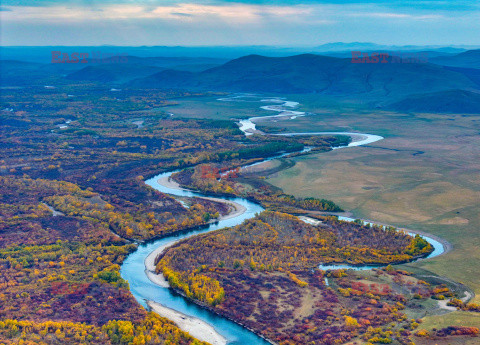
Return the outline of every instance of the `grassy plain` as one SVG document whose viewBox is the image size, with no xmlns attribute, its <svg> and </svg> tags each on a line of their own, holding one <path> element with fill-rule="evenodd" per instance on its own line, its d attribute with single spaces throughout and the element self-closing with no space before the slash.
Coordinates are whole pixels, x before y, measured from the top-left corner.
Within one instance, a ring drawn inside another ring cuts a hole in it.
<svg viewBox="0 0 480 345">
<path fill-rule="evenodd" d="M 220 95 L 216 96 L 205 96 L 179 100 L 178 104 L 176 105 L 160 108 L 160 110 L 174 113 L 176 115 L 183 117 L 207 119 L 237 119 L 246 118 L 254 116 L 259 116 L 272 115 L 272 111 L 263 110 L 258 107 L 269 103 L 262 104 L 258 102 L 234 101 L 236 102 L 221 101 L 217 99 L 228 96 Z M 155 108 L 149 111 L 156 111 Z"/>
<path fill-rule="evenodd" d="M 344 208 L 353 212 L 355 216 L 433 233 L 448 240 L 455 247 L 450 253 L 433 259 L 419 262 L 415 265 L 466 284 L 475 290 L 477 296 L 474 300 L 479 301 L 480 285 L 480 253 L 478 249 L 480 245 L 480 174 L 480 116 L 443 115 L 433 114 L 398 114 L 382 112 L 362 112 L 358 114 L 348 112 L 341 114 L 327 114 L 301 118 L 294 124 L 286 123 L 285 127 L 294 130 L 312 129 L 356 130 L 385 136 L 385 140 L 367 146 L 296 158 L 296 166 L 278 173 L 267 181 L 295 195 L 302 196 L 314 194 L 333 200 Z M 443 317 L 426 318 L 427 325 L 434 324 L 438 327 L 455 324 L 480 326 L 480 318 L 475 315 L 456 312 Z M 319 111 L 313 102 L 308 108 L 313 112 Z"/>
<path fill-rule="evenodd" d="M 315 114 L 284 122 L 274 118 L 261 121 L 262 127 L 285 128 L 289 131 L 356 131 L 382 135 L 385 139 L 367 146 L 334 151 L 295 158 L 296 165 L 270 176 L 267 181 L 281 188 L 287 193 L 300 197 L 314 196 L 333 200 L 346 210 L 353 212 L 355 216 L 432 233 L 448 240 L 453 246 L 453 250 L 445 255 L 416 263 L 414 265 L 465 284 L 476 292 L 475 303 L 480 301 L 480 222 L 480 115 L 406 114 L 368 110 L 362 105 L 345 102 L 341 104 L 315 96 L 288 96 L 288 99 L 301 102 L 300 110 Z M 253 116 L 272 115 L 272 112 L 259 109 L 260 103 L 238 102 L 221 102 L 210 99 L 192 99 L 168 109 L 176 114 L 187 117 L 234 118 Z M 425 319 L 425 326 L 438 327 L 454 324 L 480 326 L 480 318 L 476 313 L 454 312 L 444 316 Z"/>
</svg>

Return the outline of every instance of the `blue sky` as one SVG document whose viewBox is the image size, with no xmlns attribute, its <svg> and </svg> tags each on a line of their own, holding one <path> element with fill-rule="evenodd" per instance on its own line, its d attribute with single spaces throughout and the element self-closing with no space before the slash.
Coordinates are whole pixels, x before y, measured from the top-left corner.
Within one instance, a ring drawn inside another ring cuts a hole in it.
<svg viewBox="0 0 480 345">
<path fill-rule="evenodd" d="M 193 46 L 210 45 L 254 45 L 315 46 L 330 42 L 350 42 L 357 41 L 399 45 L 480 45 L 480 1 L 408 0 L 404 1 L 392 0 L 361 1 L 357 0 L 300 1 L 286 0 L 242 0 L 203 0 L 197 1 L 181 0 L 106 0 L 102 1 L 86 0 L 61 1 L 57 0 L 2 0 L 1 12 L 1 45 L 171 45 Z"/>
</svg>

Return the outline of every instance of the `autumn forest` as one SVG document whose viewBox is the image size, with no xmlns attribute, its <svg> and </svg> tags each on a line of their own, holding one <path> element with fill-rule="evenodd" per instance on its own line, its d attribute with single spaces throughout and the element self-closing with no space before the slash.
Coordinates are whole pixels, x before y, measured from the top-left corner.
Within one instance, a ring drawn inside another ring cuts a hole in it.
<svg viewBox="0 0 480 345">
<path fill-rule="evenodd" d="M 0 128 L 0 344 L 203 344 L 169 320 L 143 308 L 134 298 L 120 272 L 122 261 L 142 243 L 206 225 L 228 216 L 232 209 L 225 203 L 198 197 L 179 198 L 158 191 L 145 184 L 145 180 L 163 172 L 174 172 L 171 180 L 183 187 L 216 196 L 245 198 L 262 206 L 264 211 L 236 226 L 188 238 L 167 249 L 156 261 L 156 272 L 167 279 L 172 290 L 206 309 L 236 322 L 277 344 L 413 344 L 435 338 L 476 336 L 479 329 L 466 327 L 424 331 L 419 320 L 433 301 L 451 298 L 450 306 L 470 312 L 480 312 L 479 306 L 462 302 L 452 286 L 392 266 L 425 257 L 434 249 L 423 237 L 410 235 L 395 228 L 339 220 L 332 212 L 343 211 L 341 205 L 314 195 L 302 198 L 289 195 L 267 182 L 262 174 L 246 173 L 239 168 L 271 157 L 308 154 L 307 147 L 317 153 L 348 144 L 351 138 L 343 136 L 302 136 L 244 135 L 233 120 L 215 120 L 184 118 L 161 110 L 182 100 L 224 94 L 165 90 L 109 89 L 100 83 L 65 82 L 54 87 L 34 86 L 2 89 Z M 372 270 L 321 269 L 320 264 L 372 265 Z M 301 216 L 308 216 L 315 224 L 303 221 Z"/>
</svg>

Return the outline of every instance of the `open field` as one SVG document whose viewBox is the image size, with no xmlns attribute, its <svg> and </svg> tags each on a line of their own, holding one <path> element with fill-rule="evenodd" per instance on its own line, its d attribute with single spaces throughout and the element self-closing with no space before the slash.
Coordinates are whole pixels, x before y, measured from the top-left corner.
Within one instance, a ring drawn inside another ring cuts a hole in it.
<svg viewBox="0 0 480 345">
<path fill-rule="evenodd" d="M 244 100 L 228 101 L 219 101 L 219 99 L 227 97 L 227 95 L 205 95 L 194 97 L 177 99 L 172 99 L 176 104 L 155 108 L 145 111 L 149 113 L 162 112 L 171 112 L 180 117 L 218 119 L 233 119 L 246 118 L 256 116 L 266 116 L 276 114 L 271 111 L 261 109 L 260 106 L 269 105 L 274 103 Z M 357 112 L 365 109 L 365 105 L 354 103 L 343 103 L 328 97 L 322 96 L 318 96 L 314 98 L 322 108 L 308 108 L 302 103 L 299 110 L 304 111 L 314 111 L 318 114 L 334 114 L 339 115 L 345 112 L 352 111 Z M 308 102 L 312 101 L 311 96 L 301 95 L 292 95 L 280 98 L 287 100 L 304 100 Z M 271 119 L 267 121 L 276 123 L 278 127 L 284 127 L 284 122 Z M 265 95 L 265 98 L 279 98 L 278 95 L 269 96 Z M 293 122 L 298 124 L 298 119 Z M 263 124 L 259 120 L 258 124 Z"/>
<path fill-rule="evenodd" d="M 447 325 L 461 325 L 469 327 L 477 327 L 480 323 L 480 316 L 478 313 L 458 312 L 455 312 L 444 315 L 425 318 L 423 323 L 419 327 L 419 329 L 431 329 L 435 328 L 439 329 Z M 478 344 L 478 338 L 474 337 L 450 337 L 443 339 L 438 339 L 433 340 L 415 337 L 415 343 L 418 345 L 474 345 Z"/>
<path fill-rule="evenodd" d="M 316 154 L 295 158 L 295 166 L 270 176 L 268 182 L 282 188 L 286 193 L 301 197 L 314 196 L 333 200 L 355 216 L 427 232 L 443 237 L 453 244 L 454 250 L 444 256 L 416 263 L 419 267 L 468 285 L 476 292 L 475 302 L 480 302 L 480 276 L 477 271 L 480 266 L 480 215 L 479 211 L 480 201 L 480 116 L 428 114 L 417 115 L 367 111 L 363 106 L 356 104 L 339 106 L 331 101 L 303 95 L 287 98 L 301 103 L 301 110 L 318 114 L 299 118 L 292 121 L 263 120 L 260 125 L 265 126 L 285 128 L 289 131 L 360 131 L 384 136 L 385 140 L 367 146 Z M 169 109 L 176 114 L 189 117 L 206 116 L 213 118 L 236 118 L 248 115 L 253 116 L 272 115 L 258 108 L 261 104 L 244 102 L 232 103 L 209 101 L 205 102 L 193 99 Z M 455 324 L 480 326 L 480 316 L 463 312 L 455 312 L 439 318 L 426 319 L 425 325 L 445 326 Z"/>
<path fill-rule="evenodd" d="M 270 111 L 259 109 L 260 103 L 256 102 L 238 102 L 218 101 L 218 99 L 225 96 L 208 96 L 198 97 L 182 100 L 176 105 L 161 108 L 160 110 L 174 113 L 176 115 L 183 117 L 206 119 L 233 119 L 246 118 L 254 116 L 272 115 Z"/>
</svg>

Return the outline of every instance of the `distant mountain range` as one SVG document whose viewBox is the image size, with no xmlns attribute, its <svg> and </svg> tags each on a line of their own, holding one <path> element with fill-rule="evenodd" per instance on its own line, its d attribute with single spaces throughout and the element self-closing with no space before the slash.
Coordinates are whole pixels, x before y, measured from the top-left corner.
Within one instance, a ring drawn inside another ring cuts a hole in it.
<svg viewBox="0 0 480 345">
<path fill-rule="evenodd" d="M 97 82 L 126 88 L 147 89 L 182 89 L 189 90 L 289 94 L 321 94 L 345 100 L 351 100 L 375 107 L 415 112 L 420 111 L 455 113 L 467 113 L 478 112 L 478 93 L 480 89 L 480 50 L 472 50 L 454 54 L 435 50 L 435 56 L 427 59 L 426 63 L 415 62 L 401 63 L 390 55 L 386 63 L 353 63 L 351 58 L 309 54 L 304 54 L 282 57 L 271 57 L 259 55 L 249 55 L 228 61 L 220 58 L 162 57 L 141 57 L 129 56 L 125 63 L 47 64 L 6 60 L 1 60 L 2 76 L 2 85 L 15 86 L 48 83 L 67 83 L 71 81 Z M 333 44 L 325 49 L 343 48 L 344 44 Z M 364 48 L 375 48 L 371 44 L 365 43 Z"/>
<path fill-rule="evenodd" d="M 180 57 L 200 58 L 209 57 L 229 60 L 251 54 L 270 56 L 282 56 L 297 55 L 303 53 L 311 53 L 328 55 L 340 52 L 350 52 L 351 50 L 374 51 L 431 51 L 454 54 L 473 49 L 479 49 L 480 46 L 468 46 L 464 45 L 452 46 L 417 46 L 411 45 L 401 46 L 385 45 L 366 42 L 335 42 L 314 46 L 291 47 L 259 45 L 253 46 L 206 46 L 196 47 L 174 46 L 112 46 L 108 45 L 102 46 L 32 46 L 26 47 L 18 46 L 3 46 L 1 50 L 1 60 L 17 60 L 41 63 L 49 63 L 51 59 L 51 51 L 58 51 L 70 53 L 75 52 L 100 52 L 106 54 L 123 54 L 142 58 L 153 57 L 175 58 Z"/>
<path fill-rule="evenodd" d="M 318 46 L 312 49 L 317 52 L 327 53 L 331 52 L 352 51 L 352 50 L 369 51 L 431 51 L 447 53 L 457 53 L 465 51 L 465 50 L 479 48 L 478 46 L 453 46 L 430 45 L 426 46 L 406 45 L 401 46 L 397 45 L 385 45 L 368 42 L 352 42 L 348 43 L 340 42 L 332 42 L 334 43 L 329 43 Z"/>
</svg>

